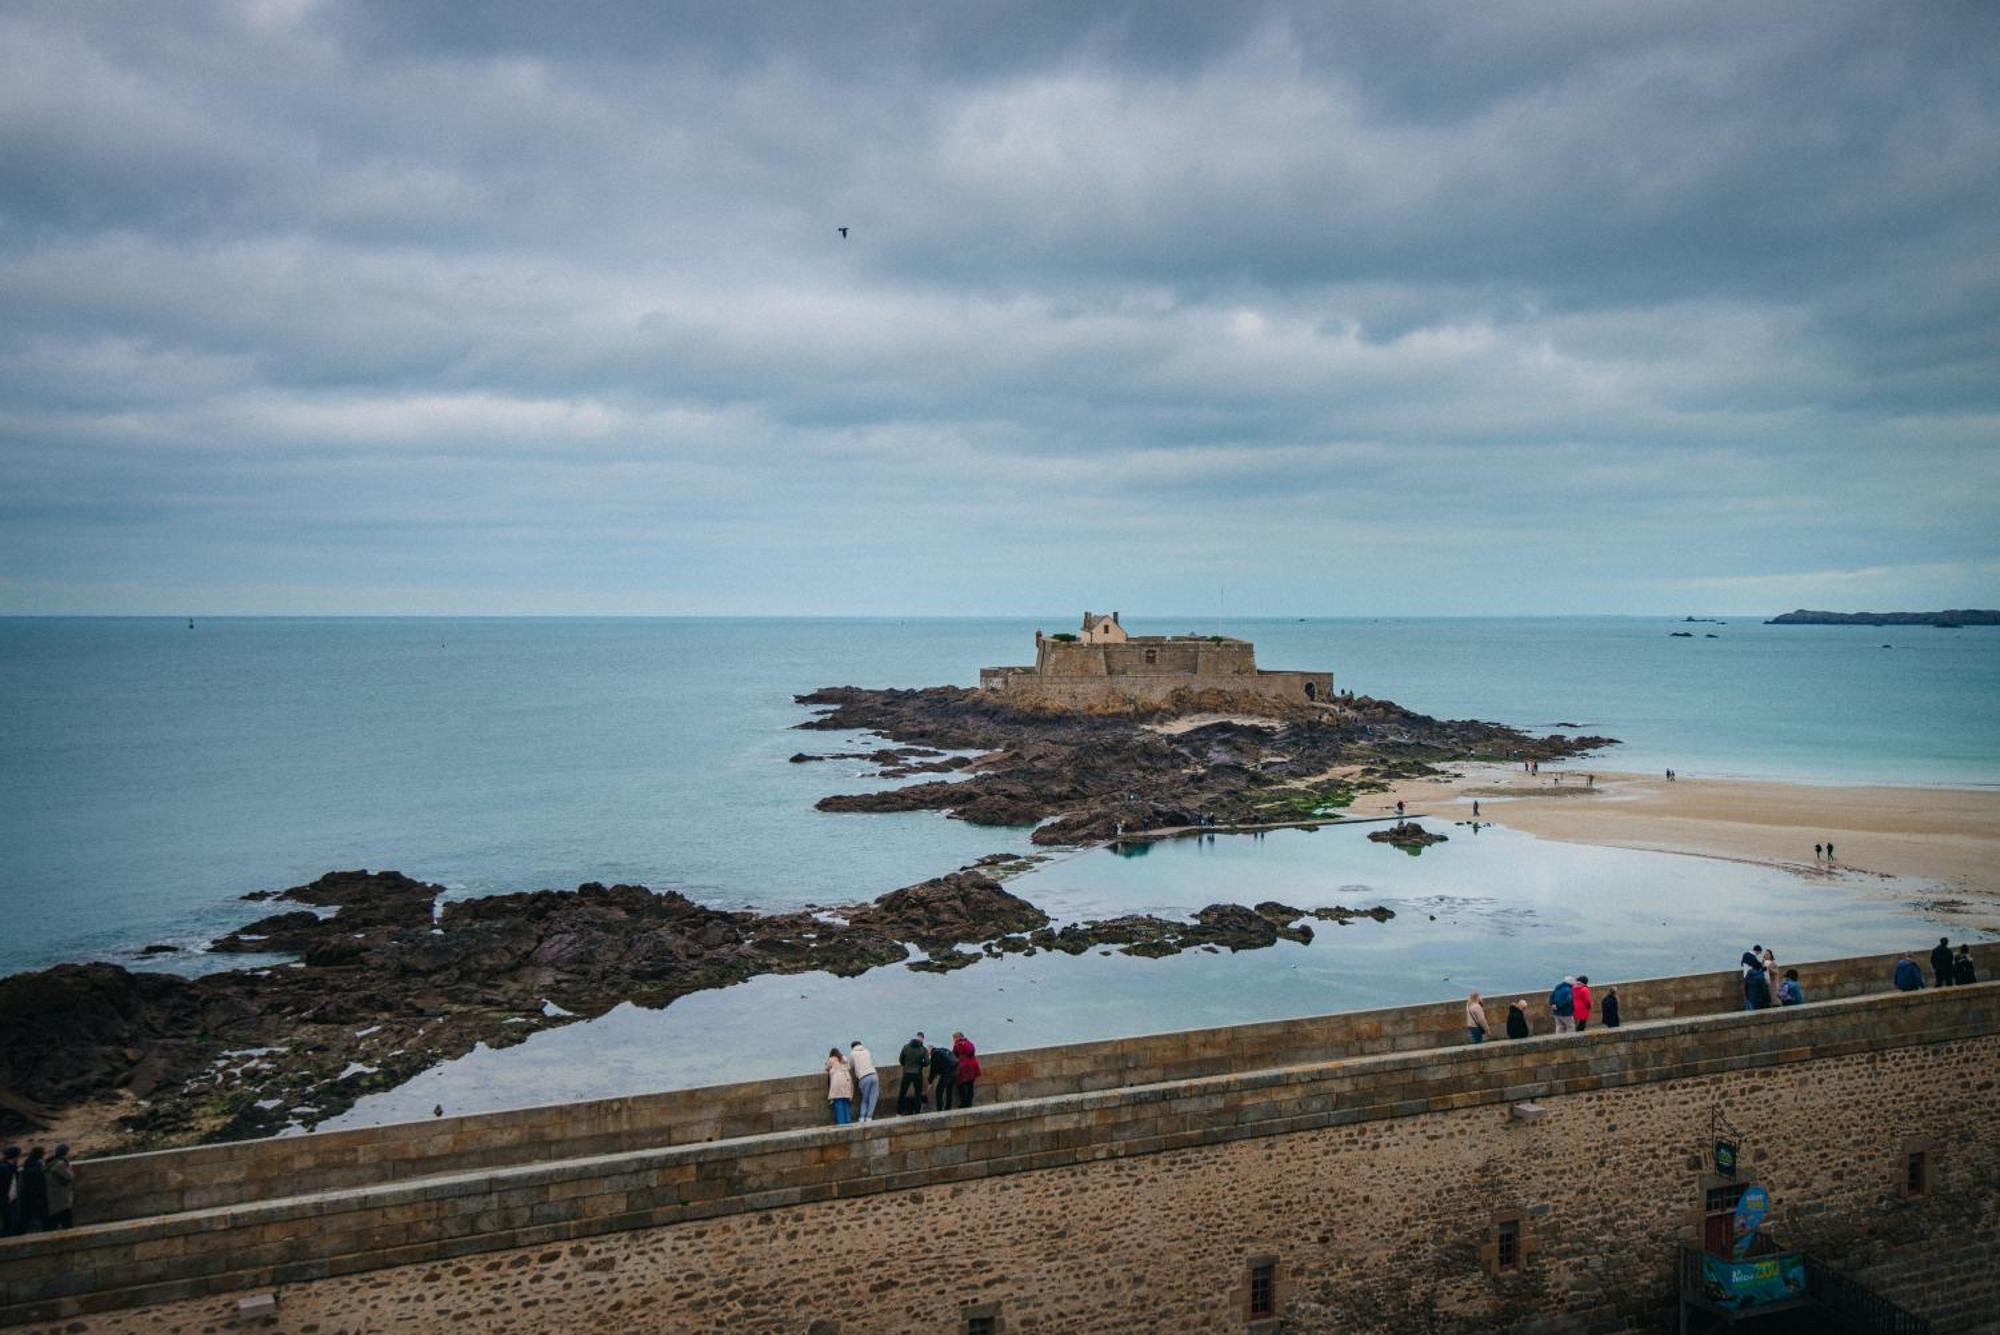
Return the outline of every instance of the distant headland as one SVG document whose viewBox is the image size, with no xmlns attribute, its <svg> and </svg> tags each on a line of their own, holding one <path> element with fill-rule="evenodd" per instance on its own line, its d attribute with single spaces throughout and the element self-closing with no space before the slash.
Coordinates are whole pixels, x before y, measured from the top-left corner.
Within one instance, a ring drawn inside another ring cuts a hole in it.
<svg viewBox="0 0 2000 1335">
<path fill-rule="evenodd" d="M 1818 610 L 1799 609 L 1768 619 L 1766 625 L 1923 625 L 1941 628 L 1956 628 L 1975 625 L 2000 625 L 2000 609 L 1953 609 L 1937 612 L 1869 612 L 1841 613 Z"/>
</svg>

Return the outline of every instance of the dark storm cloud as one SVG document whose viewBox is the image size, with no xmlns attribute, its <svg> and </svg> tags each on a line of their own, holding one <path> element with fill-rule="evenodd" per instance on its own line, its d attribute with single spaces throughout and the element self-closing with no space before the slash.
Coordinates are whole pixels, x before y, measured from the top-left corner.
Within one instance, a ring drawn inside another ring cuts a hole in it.
<svg viewBox="0 0 2000 1335">
<path fill-rule="evenodd" d="M 1759 607 L 1770 601 L 1992 601 L 2000 346 L 1999 10 L 1989 5 L 978 5 L 350 4 L 247 0 L 203 6 L 15 4 L 0 23 L 0 604 L 21 609 L 977 610 L 1104 600 L 1172 609 L 1188 587 L 1255 586 L 1270 610 Z"/>
</svg>

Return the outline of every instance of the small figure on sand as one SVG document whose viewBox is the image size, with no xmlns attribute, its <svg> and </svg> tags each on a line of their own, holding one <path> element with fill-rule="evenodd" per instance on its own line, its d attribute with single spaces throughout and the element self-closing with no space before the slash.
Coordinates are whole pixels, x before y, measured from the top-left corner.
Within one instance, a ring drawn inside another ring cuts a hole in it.
<svg viewBox="0 0 2000 1335">
<path fill-rule="evenodd" d="M 1476 821 L 1480 814 L 1480 803 L 1476 798 L 1472 806 L 1472 813 Z"/>
<path fill-rule="evenodd" d="M 1823 856 L 1823 845 L 1817 842 L 1814 846 L 1814 856 L 1817 863 Z"/>
<path fill-rule="evenodd" d="M 1400 818 L 1405 814 L 1405 804 L 1402 800 L 1398 800 L 1395 805 L 1396 814 Z"/>
<path fill-rule="evenodd" d="M 1832 862 L 1835 857 L 1833 842 L 1829 841 L 1825 845 L 1825 854 L 1827 862 Z"/>
</svg>

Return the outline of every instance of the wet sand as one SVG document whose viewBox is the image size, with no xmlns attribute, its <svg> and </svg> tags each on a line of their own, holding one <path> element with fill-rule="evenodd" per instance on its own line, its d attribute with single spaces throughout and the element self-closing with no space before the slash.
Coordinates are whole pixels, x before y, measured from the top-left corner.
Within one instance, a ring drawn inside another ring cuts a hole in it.
<svg viewBox="0 0 2000 1335">
<path fill-rule="evenodd" d="M 1597 771 L 1595 786 L 1589 786 L 1584 769 L 1544 768 L 1539 775 L 1527 775 L 1518 766 L 1458 766 L 1452 779 L 1403 783 L 1390 793 L 1365 795 L 1352 809 L 1354 816 L 1391 813 L 1397 799 L 1438 821 L 1469 820 L 1474 799 L 1481 803 L 1480 819 L 1555 840 L 1757 862 L 1848 884 L 1864 884 L 1867 876 L 1920 878 L 1940 883 L 1939 897 L 1924 904 L 1986 931 L 2000 932 L 2000 791 L 1925 787 L 1815 785 L 1758 780 L 1710 779 Z M 1832 841 L 1834 861 L 1814 857 L 1814 846 Z"/>
</svg>

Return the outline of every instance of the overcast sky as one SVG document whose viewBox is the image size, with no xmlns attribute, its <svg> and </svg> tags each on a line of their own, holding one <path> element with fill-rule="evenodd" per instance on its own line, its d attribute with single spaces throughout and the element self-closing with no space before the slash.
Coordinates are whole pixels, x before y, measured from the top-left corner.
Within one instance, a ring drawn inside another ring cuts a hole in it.
<svg viewBox="0 0 2000 1335">
<path fill-rule="evenodd" d="M 1990 3 L 1055 3 L 516 3 L 0 2 L 0 612 L 1056 613 L 1082 607 L 1284 614 L 1758 611 L 2000 605 L 2000 7 Z"/>
</svg>

